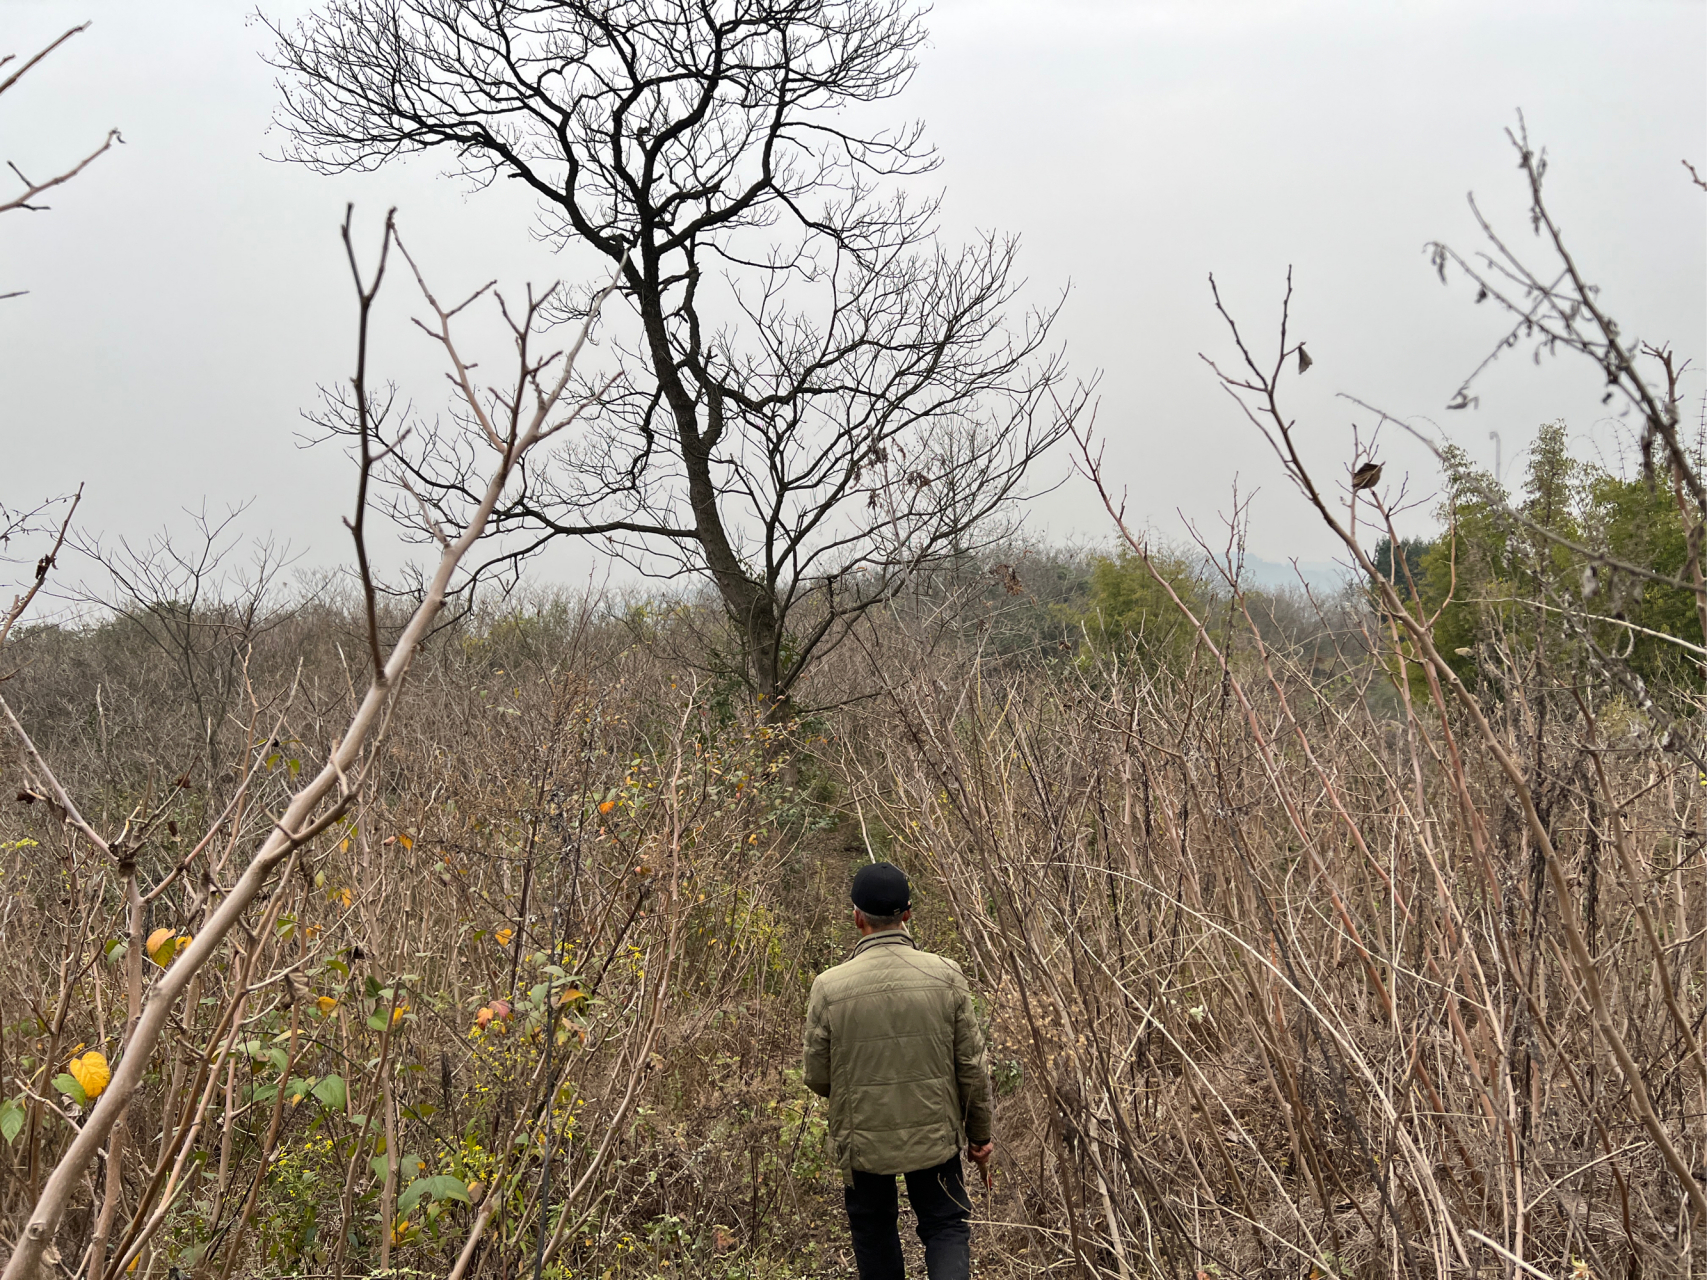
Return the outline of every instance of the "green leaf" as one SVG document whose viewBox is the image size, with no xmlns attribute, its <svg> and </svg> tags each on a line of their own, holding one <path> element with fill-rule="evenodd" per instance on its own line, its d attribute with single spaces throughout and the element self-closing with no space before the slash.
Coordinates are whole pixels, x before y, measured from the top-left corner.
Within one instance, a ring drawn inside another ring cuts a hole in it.
<svg viewBox="0 0 1707 1280">
<path fill-rule="evenodd" d="M 313 1086 L 311 1091 L 314 1097 L 330 1110 L 343 1111 L 347 1104 L 347 1087 L 344 1078 L 335 1074 L 324 1077 Z"/>
<path fill-rule="evenodd" d="M 431 1197 L 436 1200 L 455 1200 L 466 1204 L 470 1202 L 466 1185 L 458 1178 L 447 1174 L 414 1180 L 399 1196 L 397 1210 L 398 1216 L 406 1216 L 424 1197 Z"/>
<path fill-rule="evenodd" d="M 26 1113 L 22 1101 L 16 1098 L 0 1103 L 0 1138 L 9 1144 L 14 1141 L 23 1127 Z"/>
<path fill-rule="evenodd" d="M 78 1106 L 86 1108 L 89 1104 L 89 1100 L 84 1090 L 74 1077 L 67 1073 L 61 1073 L 53 1079 L 53 1087 L 61 1093 L 70 1097 Z"/>
<path fill-rule="evenodd" d="M 371 1157 L 369 1161 L 370 1168 L 376 1180 L 383 1181 L 388 1175 L 389 1168 L 388 1157 L 384 1154 Z"/>
<path fill-rule="evenodd" d="M 369 1029 L 378 1032 L 384 1031 L 386 1024 L 386 1019 L 384 1015 L 375 1013 L 367 1018 L 366 1023 Z"/>
</svg>

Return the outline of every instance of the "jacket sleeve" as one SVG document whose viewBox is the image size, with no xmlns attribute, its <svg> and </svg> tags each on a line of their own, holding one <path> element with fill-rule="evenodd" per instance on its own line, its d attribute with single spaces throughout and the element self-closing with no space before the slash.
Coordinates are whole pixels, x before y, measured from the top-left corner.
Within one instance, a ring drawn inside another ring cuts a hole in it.
<svg viewBox="0 0 1707 1280">
<path fill-rule="evenodd" d="M 969 988 L 962 982 L 957 984 L 954 1038 L 955 1067 L 967 1141 L 981 1146 L 992 1140 L 992 1110 L 984 1041 Z"/>
<path fill-rule="evenodd" d="M 804 1082 L 814 1093 L 827 1098 L 831 1091 L 830 1029 L 827 1012 L 819 984 L 815 981 L 810 995 L 804 1034 L 803 1073 Z"/>
</svg>

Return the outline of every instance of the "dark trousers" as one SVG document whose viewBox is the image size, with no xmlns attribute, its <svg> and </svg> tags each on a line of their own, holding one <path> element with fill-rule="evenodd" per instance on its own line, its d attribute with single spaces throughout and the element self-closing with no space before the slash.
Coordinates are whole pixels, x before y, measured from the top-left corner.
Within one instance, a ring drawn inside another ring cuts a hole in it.
<svg viewBox="0 0 1707 1280">
<path fill-rule="evenodd" d="M 905 1174 L 908 1197 L 917 1219 L 917 1232 L 924 1248 L 929 1280 L 970 1280 L 970 1201 L 964 1185 L 959 1153 L 938 1166 Z M 898 1228 L 898 1195 L 895 1175 L 878 1175 L 855 1170 L 853 1186 L 844 1188 L 853 1246 L 860 1280 L 904 1280 L 904 1267 Z"/>
</svg>

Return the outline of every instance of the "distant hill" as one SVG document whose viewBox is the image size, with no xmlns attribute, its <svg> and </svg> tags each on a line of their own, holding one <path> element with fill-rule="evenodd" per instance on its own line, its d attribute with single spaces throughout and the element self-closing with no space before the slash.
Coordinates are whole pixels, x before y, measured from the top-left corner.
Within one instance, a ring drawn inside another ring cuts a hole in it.
<svg viewBox="0 0 1707 1280">
<path fill-rule="evenodd" d="M 1273 561 L 1247 552 L 1244 563 L 1243 580 L 1246 585 L 1271 590 L 1300 587 L 1300 578 L 1315 592 L 1335 592 L 1352 577 L 1351 571 L 1343 565 L 1329 561 L 1299 561 L 1296 566 L 1287 561 Z"/>
</svg>

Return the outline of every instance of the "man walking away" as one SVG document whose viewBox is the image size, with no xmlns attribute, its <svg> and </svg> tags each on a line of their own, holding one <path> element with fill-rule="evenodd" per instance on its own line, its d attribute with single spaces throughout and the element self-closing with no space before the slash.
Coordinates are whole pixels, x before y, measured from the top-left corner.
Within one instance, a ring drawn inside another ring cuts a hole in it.
<svg viewBox="0 0 1707 1280">
<path fill-rule="evenodd" d="M 895 1175 L 904 1174 L 931 1280 L 967 1280 L 970 1275 L 970 1203 L 963 1180 L 960 1147 L 981 1168 L 988 1186 L 988 1164 L 993 1150 L 990 1101 L 983 1045 L 966 979 L 954 961 L 918 950 L 903 926 L 910 917 L 910 887 L 904 873 L 886 862 L 863 866 L 852 881 L 853 920 L 862 938 L 848 961 L 817 976 L 811 991 L 804 1040 L 805 1084 L 829 1100 L 829 1128 L 844 1179 L 846 1204 L 860 1280 L 904 1280 Z"/>
</svg>

